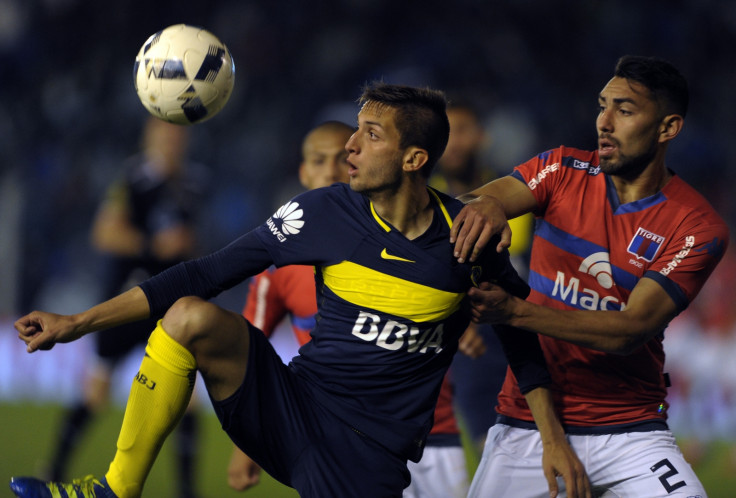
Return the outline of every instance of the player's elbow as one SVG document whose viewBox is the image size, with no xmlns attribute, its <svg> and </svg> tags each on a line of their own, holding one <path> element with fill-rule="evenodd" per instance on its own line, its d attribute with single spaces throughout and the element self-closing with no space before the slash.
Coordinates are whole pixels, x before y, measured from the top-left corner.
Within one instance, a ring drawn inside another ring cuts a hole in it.
<svg viewBox="0 0 736 498">
<path fill-rule="evenodd" d="M 648 342 L 651 337 L 651 335 L 643 331 L 638 331 L 634 332 L 628 331 L 630 332 L 621 335 L 615 340 L 611 342 L 609 353 L 625 356 L 632 354 Z"/>
<path fill-rule="evenodd" d="M 663 317 L 661 314 L 649 312 L 641 313 L 628 309 L 617 315 L 619 319 L 609 332 L 609 336 L 611 339 L 611 346 L 610 353 L 621 355 L 629 355 L 634 353 L 660 334 L 661 334 L 669 320 L 669 316 Z"/>
</svg>

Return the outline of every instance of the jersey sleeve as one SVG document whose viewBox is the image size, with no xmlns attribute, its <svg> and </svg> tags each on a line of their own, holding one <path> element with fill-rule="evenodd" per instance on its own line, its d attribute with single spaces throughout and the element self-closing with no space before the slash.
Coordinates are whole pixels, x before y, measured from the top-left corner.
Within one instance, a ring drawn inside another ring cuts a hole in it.
<svg viewBox="0 0 736 498">
<path fill-rule="evenodd" d="M 598 171 L 596 166 L 592 164 L 595 152 L 583 151 L 562 146 L 542 153 L 517 166 L 510 175 L 525 183 L 536 199 L 538 208 L 535 214 L 540 214 L 544 212 L 556 193 L 567 185 L 570 180 L 569 172 L 573 170 L 586 169 L 592 173 Z"/>
<path fill-rule="evenodd" d="M 293 264 L 308 265 L 318 265 L 341 261 L 362 238 L 361 233 L 352 231 L 350 223 L 338 223 L 356 210 L 342 191 L 349 186 L 336 184 L 330 187 L 321 188 L 302 193 L 281 206 L 267 221 L 256 230 L 256 234 L 272 257 L 276 266 L 280 267 Z"/>
<path fill-rule="evenodd" d="M 495 235 L 487 245 L 488 249 L 483 252 L 482 263 L 482 276 L 473 283 L 476 285 L 483 281 L 491 282 L 503 288 L 511 294 L 522 299 L 526 299 L 530 293 L 530 287 L 521 277 L 511 263 L 509 251 L 505 250 L 499 253 L 494 250 L 500 239 L 500 235 Z"/>
<path fill-rule="evenodd" d="M 272 257 L 252 230 L 218 251 L 206 256 L 175 265 L 143 282 L 140 286 L 148 299 L 152 317 L 161 316 L 179 297 L 190 296 L 197 296 L 207 299 L 211 298 L 262 271 L 272 264 Z"/>
<path fill-rule="evenodd" d="M 493 329 L 497 336 L 522 394 L 526 394 L 537 387 L 550 384 L 551 379 L 537 334 L 506 325 L 494 324 Z"/>
<path fill-rule="evenodd" d="M 494 324 L 493 328 L 498 337 L 510 367 L 517 380 L 520 390 L 524 394 L 539 386 L 549 384 L 551 380 L 537 334 L 506 325 Z M 518 274 L 511 263 L 508 251 L 498 253 L 492 249 L 484 252 L 483 264 L 484 268 L 482 280 L 489 281 L 502 287 L 511 294 L 522 299 L 526 298 L 530 292 L 529 286 Z M 487 246 L 491 248 L 496 247 L 500 236 L 496 235 Z"/>
<path fill-rule="evenodd" d="M 542 153 L 517 166 L 510 175 L 514 177 L 527 185 L 536 199 L 540 212 L 545 210 L 548 200 L 555 188 L 556 173 L 560 172 L 559 149 L 554 149 Z"/>
<path fill-rule="evenodd" d="M 675 302 L 680 311 L 684 310 L 697 295 L 708 278 L 724 255 L 729 242 L 729 233 L 727 225 L 718 219 L 709 221 L 701 219 L 702 214 L 690 224 L 684 224 L 677 237 L 665 247 L 663 251 L 650 267 L 644 276 L 655 280 L 664 288 Z"/>
</svg>

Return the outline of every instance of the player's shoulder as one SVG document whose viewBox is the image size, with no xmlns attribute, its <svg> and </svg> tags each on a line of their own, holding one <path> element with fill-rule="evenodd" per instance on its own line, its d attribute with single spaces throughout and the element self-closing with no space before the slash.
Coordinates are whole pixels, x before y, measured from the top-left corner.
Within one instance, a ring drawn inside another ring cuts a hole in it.
<svg viewBox="0 0 736 498">
<path fill-rule="evenodd" d="M 725 238 L 728 234 L 728 224 L 715 209 L 704 195 L 678 175 L 674 175 L 662 191 L 665 195 L 669 203 L 675 204 L 682 213 L 677 217 L 681 220 L 688 218 L 701 225 L 707 225 L 711 226 L 713 230 L 722 232 Z"/>
<path fill-rule="evenodd" d="M 345 227 L 356 226 L 363 226 L 370 213 L 368 202 L 365 196 L 352 190 L 347 184 L 336 183 L 329 186 L 306 191 L 294 197 L 281 206 L 274 215 L 275 218 L 289 217 L 293 219 L 299 219 L 301 225 L 310 227 L 306 231 L 311 232 L 315 230 L 321 233 L 328 232 L 334 233 L 343 230 L 353 231 Z"/>
<path fill-rule="evenodd" d="M 560 164 L 565 170 L 570 171 L 585 173 L 589 176 L 596 176 L 601 172 L 599 155 L 597 150 L 593 151 L 585 150 L 573 147 L 561 146 L 557 150 Z"/>
<path fill-rule="evenodd" d="M 546 150 L 538 154 L 534 158 L 546 164 L 559 163 L 562 165 L 571 165 L 575 160 L 589 163 L 598 164 L 598 156 L 597 151 L 593 151 L 562 145 L 558 147 Z"/>
<path fill-rule="evenodd" d="M 560 145 L 561 146 L 541 152 L 516 169 L 526 172 L 524 176 L 530 176 L 530 180 L 533 185 L 540 182 L 549 176 L 560 177 L 580 177 L 580 181 L 584 181 L 585 178 L 598 176 L 601 172 L 598 152 Z M 521 180 L 516 170 L 512 175 Z"/>
</svg>

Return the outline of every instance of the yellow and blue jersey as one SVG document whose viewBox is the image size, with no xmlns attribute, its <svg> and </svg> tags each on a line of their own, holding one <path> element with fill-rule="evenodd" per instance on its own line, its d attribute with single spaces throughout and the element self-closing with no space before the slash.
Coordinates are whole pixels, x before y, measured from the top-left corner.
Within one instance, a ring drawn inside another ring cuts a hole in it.
<svg viewBox="0 0 736 498">
<path fill-rule="evenodd" d="M 457 340 L 470 322 L 465 291 L 481 280 L 494 280 L 513 293 L 525 297 L 529 289 L 512 268 L 507 253 L 486 252 L 484 261 L 474 265 L 457 263 L 448 235 L 453 220 L 463 203 L 433 190 L 429 190 L 434 216 L 430 227 L 420 236 L 411 241 L 377 214 L 369 199 L 342 183 L 300 194 L 280 208 L 264 224 L 214 254 L 176 267 L 142 285 L 153 311 L 168 307 L 180 295 L 198 295 L 207 299 L 274 264 L 278 267 L 296 264 L 314 265 L 318 311 L 311 341 L 304 345 L 289 366 L 302 378 L 311 398 L 331 411 L 353 429 L 368 436 L 395 453 L 418 461 L 429 430 L 442 380 L 457 349 Z"/>
<path fill-rule="evenodd" d="M 464 294 L 473 283 L 473 273 L 490 277 L 515 276 L 505 255 L 491 254 L 493 260 L 474 267 L 457 263 L 448 237 L 452 219 L 463 206 L 460 202 L 430 189 L 431 202 L 435 212 L 432 225 L 419 237 L 411 241 L 378 215 L 367 197 L 354 192 L 346 185 L 334 186 L 304 193 L 282 207 L 256 232 L 278 266 L 308 262 L 316 267 L 318 313 L 312 341 L 305 345 L 292 363 L 295 370 L 311 381 L 315 396 L 357 430 L 370 435 L 386 446 L 402 454 L 413 455 L 420 449 L 431 424 L 431 416 L 443 376 L 457 349 L 457 340 L 469 323 Z"/>
</svg>

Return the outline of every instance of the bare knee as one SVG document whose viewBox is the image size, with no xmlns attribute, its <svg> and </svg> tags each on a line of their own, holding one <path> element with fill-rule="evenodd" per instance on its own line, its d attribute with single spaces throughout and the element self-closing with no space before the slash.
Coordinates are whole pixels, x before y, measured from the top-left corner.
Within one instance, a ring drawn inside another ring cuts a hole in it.
<svg viewBox="0 0 736 498">
<path fill-rule="evenodd" d="M 167 334 L 182 345 L 191 350 L 191 345 L 205 337 L 208 328 L 212 322 L 212 315 L 216 312 L 217 306 L 198 297 L 193 296 L 189 296 L 178 299 L 169 309 L 165 314 L 163 318 L 162 325 Z"/>
<path fill-rule="evenodd" d="M 233 393 L 241 384 L 245 375 L 250 345 L 248 323 L 241 315 L 222 308 L 197 297 L 185 297 L 176 301 L 164 316 L 162 325 L 167 334 L 192 353 L 209 392 L 216 399 L 223 399 Z"/>
</svg>

